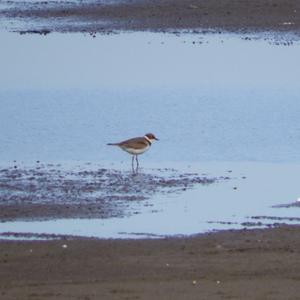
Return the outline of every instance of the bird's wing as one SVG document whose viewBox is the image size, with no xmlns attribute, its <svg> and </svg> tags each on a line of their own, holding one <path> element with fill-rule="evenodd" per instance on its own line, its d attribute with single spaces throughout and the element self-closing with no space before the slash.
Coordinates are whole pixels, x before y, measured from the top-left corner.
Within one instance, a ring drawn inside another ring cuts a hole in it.
<svg viewBox="0 0 300 300">
<path fill-rule="evenodd" d="M 126 147 L 131 148 L 129 147 L 138 148 L 148 146 L 148 145 L 147 141 L 143 138 L 139 137 L 135 138 L 134 138 L 126 140 L 120 143 L 119 144 L 120 147 Z"/>
</svg>

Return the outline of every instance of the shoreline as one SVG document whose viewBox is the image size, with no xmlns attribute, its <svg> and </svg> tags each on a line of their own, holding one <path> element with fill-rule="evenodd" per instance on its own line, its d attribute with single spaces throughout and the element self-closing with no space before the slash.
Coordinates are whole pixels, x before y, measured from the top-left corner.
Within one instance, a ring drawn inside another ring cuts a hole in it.
<svg viewBox="0 0 300 300">
<path fill-rule="evenodd" d="M 0 293 L 5 300 L 30 299 L 98 299 L 102 297 L 106 299 L 151 299 L 155 296 L 160 299 L 199 299 L 199 295 L 204 298 L 215 299 L 296 299 L 300 291 L 299 280 L 300 239 L 298 226 L 282 226 L 274 229 L 264 229 L 225 231 L 191 237 L 159 239 L 129 240 L 91 240 L 85 239 L 42 241 L 1 241 L 0 264 Z"/>
<path fill-rule="evenodd" d="M 175 32 L 183 30 L 191 31 L 195 33 L 202 33 L 214 31 L 221 32 L 249 33 L 262 32 L 293 33 L 299 36 L 300 26 L 300 4 L 296 0 L 252 1 L 233 1 L 225 0 L 221 2 L 216 0 L 211 1 L 199 0 L 193 0 L 187 3 L 180 0 L 146 0 L 115 3 L 110 4 L 90 2 L 86 3 L 69 3 L 41 2 L 36 4 L 11 2 L 12 7 L 0 10 L 0 16 L 12 21 L 21 21 L 30 28 L 15 30 L 21 33 L 34 33 L 47 34 L 51 32 L 89 32 L 93 37 L 97 33 L 111 33 L 123 31 L 132 31 Z"/>
</svg>

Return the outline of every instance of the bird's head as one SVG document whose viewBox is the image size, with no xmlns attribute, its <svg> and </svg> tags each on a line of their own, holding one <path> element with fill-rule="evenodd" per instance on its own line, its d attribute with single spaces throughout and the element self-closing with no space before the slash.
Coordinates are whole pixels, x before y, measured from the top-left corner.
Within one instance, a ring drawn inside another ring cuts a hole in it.
<svg viewBox="0 0 300 300">
<path fill-rule="evenodd" d="M 149 140 L 151 143 L 155 140 L 159 140 L 159 139 L 155 137 L 155 135 L 151 133 L 147 133 L 145 136 L 145 138 Z"/>
</svg>

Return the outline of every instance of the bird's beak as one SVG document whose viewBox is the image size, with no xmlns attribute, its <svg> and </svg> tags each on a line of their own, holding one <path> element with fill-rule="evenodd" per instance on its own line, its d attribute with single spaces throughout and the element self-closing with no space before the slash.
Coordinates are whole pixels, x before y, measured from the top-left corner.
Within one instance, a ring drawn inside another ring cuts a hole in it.
<svg viewBox="0 0 300 300">
<path fill-rule="evenodd" d="M 159 141 L 159 139 L 155 137 L 155 140 Z"/>
</svg>

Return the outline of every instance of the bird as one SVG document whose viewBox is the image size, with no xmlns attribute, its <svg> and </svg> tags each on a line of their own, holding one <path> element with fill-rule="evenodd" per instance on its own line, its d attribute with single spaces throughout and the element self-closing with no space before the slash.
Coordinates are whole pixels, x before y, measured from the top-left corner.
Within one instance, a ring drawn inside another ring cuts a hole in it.
<svg viewBox="0 0 300 300">
<path fill-rule="evenodd" d="M 137 137 L 122 141 L 123 142 L 115 143 L 109 143 L 106 145 L 113 146 L 117 146 L 119 147 L 123 150 L 132 155 L 132 168 L 134 171 L 134 157 L 136 160 L 137 166 L 137 170 L 139 166 L 138 155 L 142 154 L 147 151 L 155 140 L 159 140 L 155 135 L 151 133 L 147 133 L 142 137 Z"/>
</svg>

